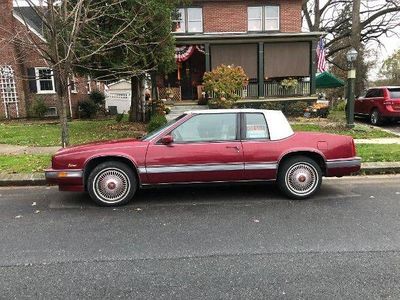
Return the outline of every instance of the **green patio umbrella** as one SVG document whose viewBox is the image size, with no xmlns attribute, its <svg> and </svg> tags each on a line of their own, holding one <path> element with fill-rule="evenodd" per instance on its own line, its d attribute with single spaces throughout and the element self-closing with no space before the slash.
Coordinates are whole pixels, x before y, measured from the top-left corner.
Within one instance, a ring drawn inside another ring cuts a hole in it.
<svg viewBox="0 0 400 300">
<path fill-rule="evenodd" d="M 326 71 L 316 76 L 316 88 L 319 89 L 331 88 L 342 87 L 345 85 L 344 81 L 336 77 L 332 74 Z"/>
</svg>

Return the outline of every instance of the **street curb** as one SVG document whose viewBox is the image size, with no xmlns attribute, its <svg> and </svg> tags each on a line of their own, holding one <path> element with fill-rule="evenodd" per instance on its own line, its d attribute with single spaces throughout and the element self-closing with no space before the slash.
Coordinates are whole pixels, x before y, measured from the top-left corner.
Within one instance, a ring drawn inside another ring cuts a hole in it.
<svg viewBox="0 0 400 300">
<path fill-rule="evenodd" d="M 40 186 L 47 185 L 44 175 L 45 174 L 38 173 L 34 173 L 32 174 L 0 174 L 0 187 L 9 186 Z"/>
<path fill-rule="evenodd" d="M 0 187 L 15 186 L 43 186 L 47 185 L 44 174 L 40 173 L 26 174 L 0 174 Z M 369 163 L 362 163 L 361 169 L 359 173 L 354 176 L 370 175 L 393 174 L 400 174 L 400 162 L 373 162 Z"/>
</svg>

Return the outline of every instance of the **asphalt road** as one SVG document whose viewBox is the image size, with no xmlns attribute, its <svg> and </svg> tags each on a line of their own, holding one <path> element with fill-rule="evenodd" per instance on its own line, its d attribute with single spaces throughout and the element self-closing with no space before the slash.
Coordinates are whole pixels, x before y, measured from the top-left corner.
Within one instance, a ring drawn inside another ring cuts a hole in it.
<svg viewBox="0 0 400 300">
<path fill-rule="evenodd" d="M 224 186 L 146 190 L 140 191 L 135 203 L 116 209 L 95 207 L 85 194 L 61 193 L 54 187 L 0 188 L 0 299 L 38 298 L 43 299 L 123 298 L 148 299 L 400 299 L 400 176 L 374 176 L 324 180 L 322 191 L 313 199 L 306 201 L 291 201 L 282 197 L 273 185 Z"/>
</svg>

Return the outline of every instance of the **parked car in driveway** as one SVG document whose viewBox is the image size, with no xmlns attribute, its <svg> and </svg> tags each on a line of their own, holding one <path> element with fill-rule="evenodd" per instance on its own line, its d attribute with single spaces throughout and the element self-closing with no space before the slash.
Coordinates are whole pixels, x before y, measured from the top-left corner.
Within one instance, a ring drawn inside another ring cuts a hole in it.
<svg viewBox="0 0 400 300">
<path fill-rule="evenodd" d="M 320 187 L 323 176 L 343 176 L 359 171 L 361 159 L 357 156 L 353 137 L 321 133 L 294 132 L 281 111 L 246 109 L 235 109 L 231 110 L 217 110 L 189 111 L 154 132 L 150 133 L 140 140 L 127 139 L 93 143 L 61 149 L 52 158 L 52 168 L 44 172 L 49 183 L 57 183 L 61 191 L 87 191 L 93 200 L 100 205 L 109 206 L 125 204 L 133 198 L 138 188 L 149 186 L 168 184 L 177 184 L 262 181 L 276 181 L 282 192 L 292 199 L 305 199 L 316 193 Z"/>
<path fill-rule="evenodd" d="M 387 86 L 385 87 L 375 87 L 369 89 L 364 97 L 360 97 L 355 100 L 355 115 L 367 117 L 369 118 L 371 124 L 375 125 L 379 125 L 387 120 L 392 121 L 396 121 L 400 120 L 400 86 Z"/>
</svg>

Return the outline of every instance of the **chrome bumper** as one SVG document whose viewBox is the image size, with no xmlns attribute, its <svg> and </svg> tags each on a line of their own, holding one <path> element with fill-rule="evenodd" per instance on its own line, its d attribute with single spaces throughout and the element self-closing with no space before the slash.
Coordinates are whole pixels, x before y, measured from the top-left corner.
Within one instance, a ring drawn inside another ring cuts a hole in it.
<svg viewBox="0 0 400 300">
<path fill-rule="evenodd" d="M 361 158 L 359 157 L 352 157 L 354 158 L 337 159 L 327 160 L 326 165 L 328 169 L 340 168 L 344 168 L 361 167 Z"/>
</svg>

